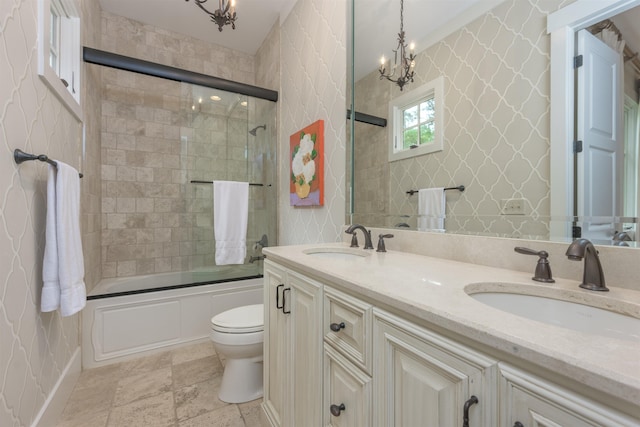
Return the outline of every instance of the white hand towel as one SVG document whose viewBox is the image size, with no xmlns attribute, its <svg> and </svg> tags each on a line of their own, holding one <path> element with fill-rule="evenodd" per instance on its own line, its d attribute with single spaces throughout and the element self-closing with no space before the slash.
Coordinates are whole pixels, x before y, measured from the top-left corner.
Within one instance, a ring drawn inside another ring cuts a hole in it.
<svg viewBox="0 0 640 427">
<path fill-rule="evenodd" d="M 418 193 L 418 230 L 423 231 L 429 231 L 444 232 L 445 207 L 446 205 L 445 192 L 443 187 L 437 187 L 439 188 L 420 189 Z"/>
<path fill-rule="evenodd" d="M 70 316 L 81 310 L 86 305 L 86 290 L 84 282 L 84 270 L 83 255 L 80 228 L 80 185 L 78 171 L 70 166 L 58 161 L 57 170 L 53 175 L 50 168 L 48 180 L 45 256 L 43 262 L 43 287 L 41 305 L 41 311 L 52 311 L 60 307 L 61 316 Z M 51 185 L 54 180 L 56 185 Z"/>
<path fill-rule="evenodd" d="M 213 199 L 214 211 L 214 232 L 216 244 L 215 260 L 217 265 L 238 264 L 243 264 L 246 256 L 246 240 L 248 216 L 248 196 L 249 186 L 247 182 L 220 181 L 214 181 Z"/>
<path fill-rule="evenodd" d="M 54 165 L 48 165 L 47 194 L 46 226 L 45 237 L 45 246 L 43 264 L 43 285 L 41 297 L 41 312 L 50 312 L 59 308 L 60 298 L 60 285 L 58 275 L 58 258 L 57 247 L 56 224 L 56 171 Z"/>
</svg>

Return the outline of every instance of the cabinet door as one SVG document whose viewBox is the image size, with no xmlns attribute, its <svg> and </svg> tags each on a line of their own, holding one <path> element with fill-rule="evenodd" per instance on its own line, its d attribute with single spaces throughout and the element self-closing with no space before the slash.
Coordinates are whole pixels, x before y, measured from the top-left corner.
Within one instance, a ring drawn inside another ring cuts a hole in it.
<svg viewBox="0 0 640 427">
<path fill-rule="evenodd" d="M 292 290 L 285 293 L 285 311 L 290 313 L 291 345 L 291 362 L 288 367 L 292 376 L 290 405 L 292 409 L 293 426 L 320 426 L 322 422 L 321 406 L 322 402 L 322 357 L 323 353 L 322 342 L 322 285 L 314 281 L 293 272 L 288 272 L 288 286 Z"/>
<path fill-rule="evenodd" d="M 470 427 L 495 426 L 496 414 L 495 406 L 497 387 L 495 362 L 438 335 L 396 317 L 374 309 L 374 353 L 378 355 L 374 363 L 374 401 L 375 421 L 377 426 L 462 426 L 465 402 L 475 395 L 480 403 L 471 405 L 469 411 Z"/>
<path fill-rule="evenodd" d="M 325 344 L 324 366 L 325 383 L 323 406 L 325 425 L 333 427 L 371 426 L 371 378 L 329 345 Z"/>
<path fill-rule="evenodd" d="M 603 406 L 556 385 L 545 381 L 506 364 L 500 362 L 501 420 L 501 426 L 506 427 L 520 426 L 527 427 L 605 427 L 636 426 L 640 425 L 640 420 L 631 418 Z"/>
<path fill-rule="evenodd" d="M 290 363 L 289 354 L 289 317 L 283 311 L 282 307 L 284 290 L 287 286 L 285 269 L 279 268 L 265 259 L 264 272 L 264 307 L 265 313 L 264 336 L 264 411 L 272 426 L 278 427 L 288 425 L 287 414 L 289 399 L 289 375 L 288 371 Z"/>
</svg>

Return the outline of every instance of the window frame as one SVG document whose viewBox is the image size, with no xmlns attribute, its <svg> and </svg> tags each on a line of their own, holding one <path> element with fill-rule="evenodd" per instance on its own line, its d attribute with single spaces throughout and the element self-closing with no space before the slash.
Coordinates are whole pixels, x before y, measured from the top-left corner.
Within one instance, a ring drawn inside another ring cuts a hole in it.
<svg viewBox="0 0 640 427">
<path fill-rule="evenodd" d="M 443 150 L 444 97 L 444 77 L 440 76 L 396 98 L 389 102 L 389 114 L 391 125 L 389 129 L 389 162 L 423 155 L 436 152 Z M 432 96 L 434 100 L 434 137 L 432 142 L 420 145 L 414 148 L 402 149 L 396 149 L 396 145 L 402 146 L 403 142 L 397 143 L 404 140 L 404 111 L 418 105 L 431 98 Z"/>
<path fill-rule="evenodd" d="M 78 120 L 82 122 L 81 95 L 81 52 L 80 15 L 77 0 L 38 0 L 38 74 L 51 91 L 60 99 L 65 106 Z M 56 12 L 59 27 L 57 33 L 58 39 L 54 47 L 51 39 L 53 8 Z M 56 70 L 50 65 L 51 55 L 54 50 L 57 55 Z M 66 87 L 62 79 L 68 83 Z"/>
</svg>

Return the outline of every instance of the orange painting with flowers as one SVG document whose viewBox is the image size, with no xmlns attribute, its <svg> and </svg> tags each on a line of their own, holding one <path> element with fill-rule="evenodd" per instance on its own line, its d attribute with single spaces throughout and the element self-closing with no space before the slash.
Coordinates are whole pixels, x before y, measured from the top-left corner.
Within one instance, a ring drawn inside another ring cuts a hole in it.
<svg viewBox="0 0 640 427">
<path fill-rule="evenodd" d="M 319 120 L 290 136 L 290 162 L 291 166 L 290 183 L 290 206 L 323 206 L 324 200 L 323 160 L 324 154 L 324 120 Z"/>
</svg>

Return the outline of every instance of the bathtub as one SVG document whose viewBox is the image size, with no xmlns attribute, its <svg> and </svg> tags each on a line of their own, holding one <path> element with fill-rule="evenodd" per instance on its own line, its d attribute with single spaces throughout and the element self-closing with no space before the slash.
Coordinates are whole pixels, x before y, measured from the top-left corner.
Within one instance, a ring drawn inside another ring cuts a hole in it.
<svg viewBox="0 0 640 427">
<path fill-rule="evenodd" d="M 176 273 L 168 273 L 103 280 L 87 295 L 87 304 L 82 313 L 82 360 L 84 369 L 107 365 L 186 344 L 209 339 L 210 318 L 223 311 L 243 305 L 261 303 L 263 297 L 261 276 L 252 274 L 261 271 L 257 266 L 217 267 L 213 270 Z"/>
</svg>

